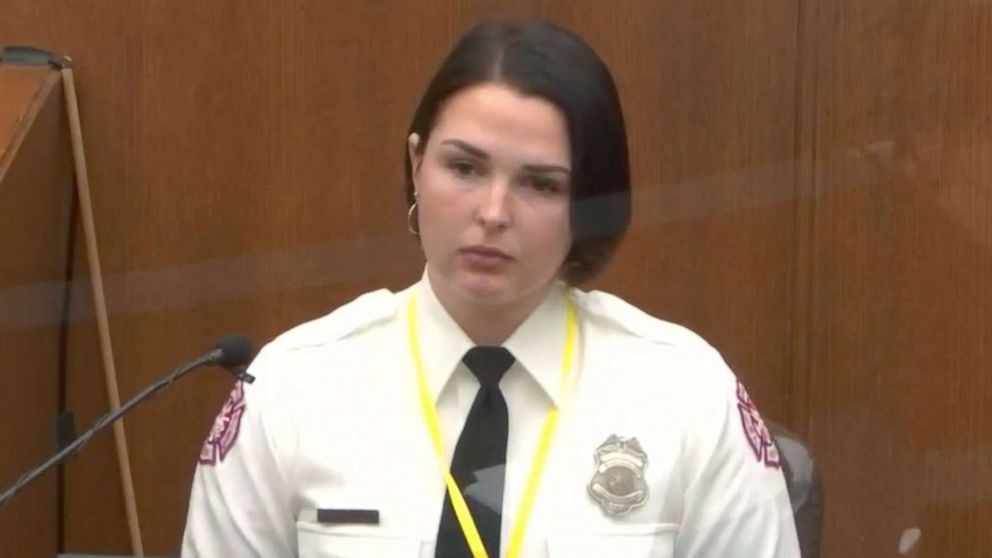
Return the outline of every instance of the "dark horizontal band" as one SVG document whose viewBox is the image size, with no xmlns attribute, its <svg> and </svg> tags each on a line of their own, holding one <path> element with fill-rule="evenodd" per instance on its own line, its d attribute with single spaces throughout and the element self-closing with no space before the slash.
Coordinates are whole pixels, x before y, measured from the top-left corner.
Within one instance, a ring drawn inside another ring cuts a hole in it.
<svg viewBox="0 0 992 558">
<path fill-rule="evenodd" d="M 319 523 L 326 524 L 361 524 L 376 525 L 380 523 L 379 510 L 369 509 L 317 509 L 317 519 Z"/>
</svg>

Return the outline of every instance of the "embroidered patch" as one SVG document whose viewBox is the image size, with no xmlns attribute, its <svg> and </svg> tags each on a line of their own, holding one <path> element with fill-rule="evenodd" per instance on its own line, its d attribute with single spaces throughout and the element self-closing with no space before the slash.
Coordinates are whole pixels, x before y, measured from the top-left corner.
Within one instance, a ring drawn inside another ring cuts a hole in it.
<svg viewBox="0 0 992 558">
<path fill-rule="evenodd" d="M 201 450 L 198 462 L 203 465 L 214 465 L 223 461 L 235 443 L 239 433 L 241 420 L 246 408 L 244 400 L 244 391 L 243 382 L 237 381 L 217 417 Z"/>
<path fill-rule="evenodd" d="M 778 469 L 782 465 L 778 449 L 774 443 L 771 435 L 745 388 L 742 382 L 738 380 L 737 389 L 738 407 L 745 435 L 758 461 L 768 467 Z"/>
</svg>

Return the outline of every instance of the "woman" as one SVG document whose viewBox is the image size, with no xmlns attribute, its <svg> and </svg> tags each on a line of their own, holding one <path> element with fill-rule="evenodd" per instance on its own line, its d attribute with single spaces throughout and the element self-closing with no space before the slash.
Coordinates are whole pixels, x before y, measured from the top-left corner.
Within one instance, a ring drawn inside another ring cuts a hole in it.
<svg viewBox="0 0 992 558">
<path fill-rule="evenodd" d="M 478 26 L 461 39 L 432 80 L 414 116 L 405 147 L 410 230 L 419 237 L 427 262 L 421 281 L 398 294 L 382 290 L 366 294 L 325 317 L 293 329 L 266 346 L 252 365 L 255 384 L 235 386 L 200 455 L 183 546 L 183 556 L 425 557 L 474 556 L 757 557 L 798 556 L 790 505 L 774 447 L 748 395 L 713 348 L 687 329 L 652 318 L 615 297 L 573 287 L 601 273 L 629 225 L 630 183 L 625 130 L 616 89 L 605 65 L 579 38 L 545 21 L 522 24 L 489 23 Z"/>
</svg>

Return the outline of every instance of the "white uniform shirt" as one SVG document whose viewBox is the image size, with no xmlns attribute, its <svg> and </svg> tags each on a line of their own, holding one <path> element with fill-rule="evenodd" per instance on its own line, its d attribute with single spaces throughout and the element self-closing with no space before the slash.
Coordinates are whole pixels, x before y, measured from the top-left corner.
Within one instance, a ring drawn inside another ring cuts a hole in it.
<svg viewBox="0 0 992 558">
<path fill-rule="evenodd" d="M 599 292 L 586 293 L 559 285 L 504 344 L 517 359 L 500 384 L 508 406 L 509 428 L 501 547 L 505 553 L 545 416 L 552 405 L 560 406 L 560 418 L 522 548 L 523 557 L 742 557 L 751 558 L 800 556 L 789 499 L 771 439 L 742 387 L 716 351 L 690 330 L 653 318 L 613 296 Z M 204 446 L 194 480 L 182 552 L 183 557 L 433 558 L 445 486 L 421 411 L 406 324 L 410 292 L 416 292 L 418 330 L 428 386 L 439 412 L 448 464 L 479 385 L 460 359 L 473 344 L 437 301 L 426 278 L 399 294 L 383 290 L 369 293 L 319 319 L 290 330 L 265 347 L 250 367 L 255 383 L 235 386 Z M 597 464 L 596 451 L 611 435 L 636 439 L 647 460 L 639 469 L 648 494 L 645 503 L 623 516 L 609 516 L 588 492 Z M 576 303 L 579 339 L 569 389 L 561 390 L 566 296 Z M 317 509 L 378 510 L 379 524 L 324 524 L 317 522 Z"/>
</svg>

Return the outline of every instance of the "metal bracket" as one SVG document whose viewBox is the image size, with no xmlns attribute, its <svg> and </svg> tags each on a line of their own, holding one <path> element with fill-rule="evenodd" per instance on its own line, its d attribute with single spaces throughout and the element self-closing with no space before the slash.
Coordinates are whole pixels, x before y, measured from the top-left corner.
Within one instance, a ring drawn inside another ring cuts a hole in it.
<svg viewBox="0 0 992 558">
<path fill-rule="evenodd" d="M 30 66 L 53 66 L 59 69 L 70 68 L 72 63 L 69 57 L 54 54 L 48 51 L 28 46 L 10 45 L 4 47 L 0 54 L 0 62 L 13 65 Z"/>
</svg>

